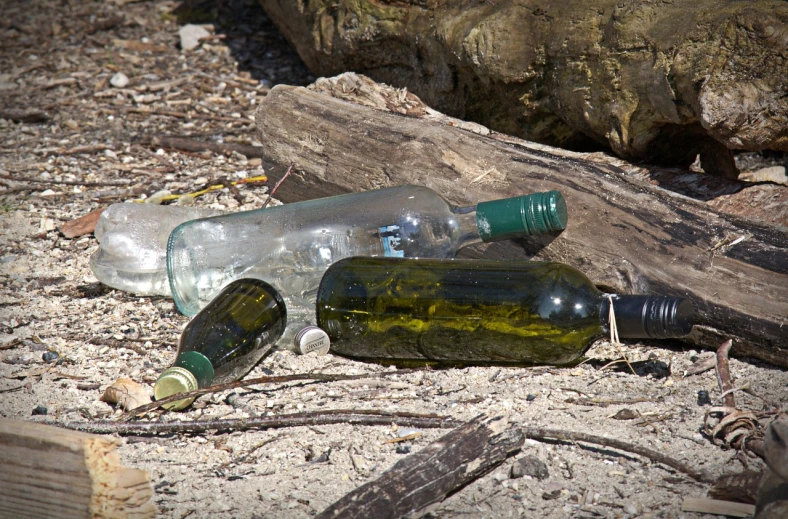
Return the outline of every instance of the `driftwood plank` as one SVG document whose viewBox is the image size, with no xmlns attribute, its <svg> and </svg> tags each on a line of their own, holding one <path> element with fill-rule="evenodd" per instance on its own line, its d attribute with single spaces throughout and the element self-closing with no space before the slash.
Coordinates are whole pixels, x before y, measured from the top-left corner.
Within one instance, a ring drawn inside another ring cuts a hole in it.
<svg viewBox="0 0 788 519">
<path fill-rule="evenodd" d="M 501 417 L 488 418 L 477 417 L 447 434 L 418 452 L 400 461 L 376 480 L 366 483 L 341 498 L 318 515 L 315 519 L 344 518 L 373 518 L 377 519 L 396 518 L 418 511 L 431 504 L 437 502 L 493 469 L 519 450 L 524 440 L 522 432 L 516 428 L 506 429 L 507 421 Z"/>
<path fill-rule="evenodd" d="M 567 198 L 570 219 L 567 229 L 557 237 L 521 240 L 474 247 L 463 256 L 545 259 L 567 263 L 584 271 L 601 289 L 618 293 L 647 293 L 689 296 L 697 309 L 697 326 L 687 341 L 713 350 L 728 337 L 734 340 L 733 354 L 751 356 L 788 368 L 788 232 L 783 228 L 727 214 L 699 201 L 665 190 L 626 174 L 621 168 L 599 161 L 585 160 L 582 155 L 492 134 L 485 128 L 451 119 L 429 109 L 411 94 L 360 81 L 356 75 L 321 80 L 332 94 L 299 87 L 279 86 L 273 89 L 258 108 L 257 127 L 261 134 L 269 177 L 278 181 L 290 163 L 295 163 L 295 173 L 278 189 L 277 196 L 287 202 L 408 183 L 428 186 L 443 194 L 451 203 L 461 205 L 557 188 Z"/>
<path fill-rule="evenodd" d="M 29 518 L 50 517 L 62 519 L 96 517 L 139 519 L 154 517 L 156 510 L 152 501 L 153 491 L 147 472 L 122 466 L 118 455 L 114 451 L 116 441 L 108 438 L 29 422 L 0 419 L 0 517 Z"/>
</svg>

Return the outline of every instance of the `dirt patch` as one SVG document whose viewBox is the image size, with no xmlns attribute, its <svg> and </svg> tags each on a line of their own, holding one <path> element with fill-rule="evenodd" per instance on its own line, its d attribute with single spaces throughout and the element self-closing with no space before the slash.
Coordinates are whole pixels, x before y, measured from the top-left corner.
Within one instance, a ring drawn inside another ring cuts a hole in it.
<svg viewBox="0 0 788 519">
<path fill-rule="evenodd" d="M 313 79 L 255 2 L 117 2 L 95 3 L 44 1 L 2 3 L 0 101 L 8 117 L 0 121 L 0 375 L 0 416 L 22 420 L 62 422 L 111 418 L 122 412 L 99 399 L 104 389 L 123 376 L 151 387 L 159 373 L 172 362 L 179 333 L 187 321 L 167 298 L 136 297 L 98 284 L 87 263 L 97 244 L 92 235 L 68 239 L 58 230 L 64 223 L 110 203 L 148 197 L 157 192 L 190 193 L 209 185 L 265 174 L 261 160 L 237 153 L 179 152 L 150 146 L 156 135 L 178 136 L 207 142 L 259 146 L 252 119 L 256 103 L 275 83 L 307 84 Z M 708 405 L 698 404 L 698 391 L 708 391 L 713 401 L 721 395 L 712 371 L 688 377 L 682 376 L 703 353 L 684 350 L 679 342 L 631 343 L 620 349 L 600 340 L 588 353 L 592 361 L 573 368 L 517 368 L 471 367 L 320 384 L 290 383 L 235 390 L 200 398 L 190 410 L 146 419 L 207 420 L 337 409 L 430 412 L 465 421 L 481 414 L 507 414 L 511 423 L 592 433 L 643 445 L 718 476 L 761 464 L 720 448 L 700 433 Z M 222 433 L 124 436 L 119 451 L 125 464 L 149 471 L 156 489 L 155 501 L 161 517 L 311 517 L 362 483 L 373 480 L 399 460 L 446 433 L 432 428 L 404 444 L 386 442 L 404 432 L 394 425 L 373 427 L 333 425 Z M 682 498 L 705 496 L 709 487 L 639 456 L 590 444 L 526 441 L 522 453 L 433 508 L 431 517 L 693 517 L 681 511 Z M 738 406 L 758 412 L 785 403 L 788 372 L 756 362 L 733 360 L 730 366 L 739 386 L 747 385 L 752 393 L 737 393 Z M 249 376 L 314 372 L 360 374 L 390 369 L 331 356 L 315 357 L 276 351 Z M 268 198 L 266 184 L 239 184 L 236 190 L 220 189 L 196 198 L 194 204 L 234 210 L 258 208 Z M 178 28 L 186 22 L 211 23 L 211 37 L 190 53 L 179 49 Z M 543 460 L 549 476 L 510 478 L 511 466 L 528 454 Z M 623 354 L 641 367 L 637 373 L 604 365 Z M 113 86 L 112 78 L 120 72 L 129 79 L 122 87 Z"/>
</svg>

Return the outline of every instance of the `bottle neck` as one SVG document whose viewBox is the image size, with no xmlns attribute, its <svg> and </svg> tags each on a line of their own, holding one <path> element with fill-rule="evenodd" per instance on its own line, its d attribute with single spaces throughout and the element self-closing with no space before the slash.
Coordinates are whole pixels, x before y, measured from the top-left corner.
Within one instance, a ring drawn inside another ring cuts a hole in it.
<svg viewBox="0 0 788 519">
<path fill-rule="evenodd" d="M 600 306 L 600 318 L 603 330 L 609 332 L 611 328 L 610 311 L 610 305 L 612 300 L 616 328 L 619 338 L 673 338 L 686 336 L 692 330 L 694 318 L 694 310 L 690 300 L 681 297 L 636 295 L 610 295 L 605 294 Z"/>
<path fill-rule="evenodd" d="M 197 383 L 198 388 L 203 388 L 209 386 L 213 382 L 215 374 L 214 368 L 210 360 L 204 355 L 196 351 L 186 351 L 178 354 L 174 363 L 173 367 L 183 368 L 189 371 L 194 377 Z"/>
<path fill-rule="evenodd" d="M 458 223 L 458 229 L 459 238 L 457 246 L 461 248 L 483 242 L 477 222 L 476 205 L 465 207 L 452 207 L 451 210 L 455 217 Z"/>
</svg>

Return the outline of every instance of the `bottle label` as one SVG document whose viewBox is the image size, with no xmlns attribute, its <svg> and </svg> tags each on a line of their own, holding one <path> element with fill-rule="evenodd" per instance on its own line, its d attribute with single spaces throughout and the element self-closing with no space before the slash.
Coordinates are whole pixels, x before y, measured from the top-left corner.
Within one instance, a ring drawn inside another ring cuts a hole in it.
<svg viewBox="0 0 788 519">
<path fill-rule="evenodd" d="M 404 257 L 404 251 L 399 249 L 401 245 L 400 228 L 398 225 L 389 225 L 387 226 L 383 226 L 379 228 L 379 233 L 382 244 L 384 255 L 388 257 Z"/>
</svg>

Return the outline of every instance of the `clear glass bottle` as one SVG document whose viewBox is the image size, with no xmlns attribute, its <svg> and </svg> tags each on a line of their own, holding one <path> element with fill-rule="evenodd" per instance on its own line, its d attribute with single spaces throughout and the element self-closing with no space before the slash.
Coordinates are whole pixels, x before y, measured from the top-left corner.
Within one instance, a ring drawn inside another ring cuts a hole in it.
<svg viewBox="0 0 788 519">
<path fill-rule="evenodd" d="M 265 281 L 254 279 L 241 279 L 233 282 L 226 287 L 187 324 L 181 336 L 175 361 L 172 366 L 163 371 L 154 386 L 155 399 L 161 399 L 177 393 L 238 380 L 247 374 L 273 346 L 281 336 L 286 326 L 287 314 L 285 304 L 278 292 Z M 164 406 L 173 410 L 185 408 L 192 403 L 193 399 L 183 399 Z"/>
<path fill-rule="evenodd" d="M 608 332 L 609 298 L 595 287 L 588 278 L 576 269 L 560 263 L 486 260 L 373 258 L 355 257 L 338 261 L 326 271 L 317 294 L 317 324 L 329 334 L 331 352 L 356 359 L 402 365 L 566 364 L 578 359 L 595 339 Z M 693 307 L 686 298 L 638 295 L 612 295 L 618 333 L 621 338 L 657 338 L 680 337 L 689 333 L 693 324 Z"/>
<path fill-rule="evenodd" d="M 167 264 L 172 293 L 179 311 L 187 315 L 193 315 L 230 281 L 243 277 L 265 279 L 278 289 L 287 303 L 291 326 L 285 337 L 290 341 L 297 330 L 314 322 L 314 304 L 317 287 L 326 268 L 337 260 L 354 255 L 408 257 L 452 257 L 460 248 L 482 241 L 486 242 L 562 230 L 566 227 L 567 216 L 566 203 L 559 192 L 553 191 L 480 203 L 474 206 L 460 208 L 451 206 L 436 192 L 425 187 L 407 185 L 308 201 L 186 222 L 175 229 L 168 240 Z"/>
<path fill-rule="evenodd" d="M 99 281 L 114 288 L 142 295 L 171 295 L 166 266 L 166 247 L 168 238 L 173 229 L 182 223 L 191 220 L 221 214 L 225 211 L 207 208 L 171 205 L 165 206 L 141 203 L 120 203 L 110 205 L 100 216 L 93 234 L 99 242 L 99 249 L 91 256 L 90 263 L 91 269 Z"/>
</svg>

